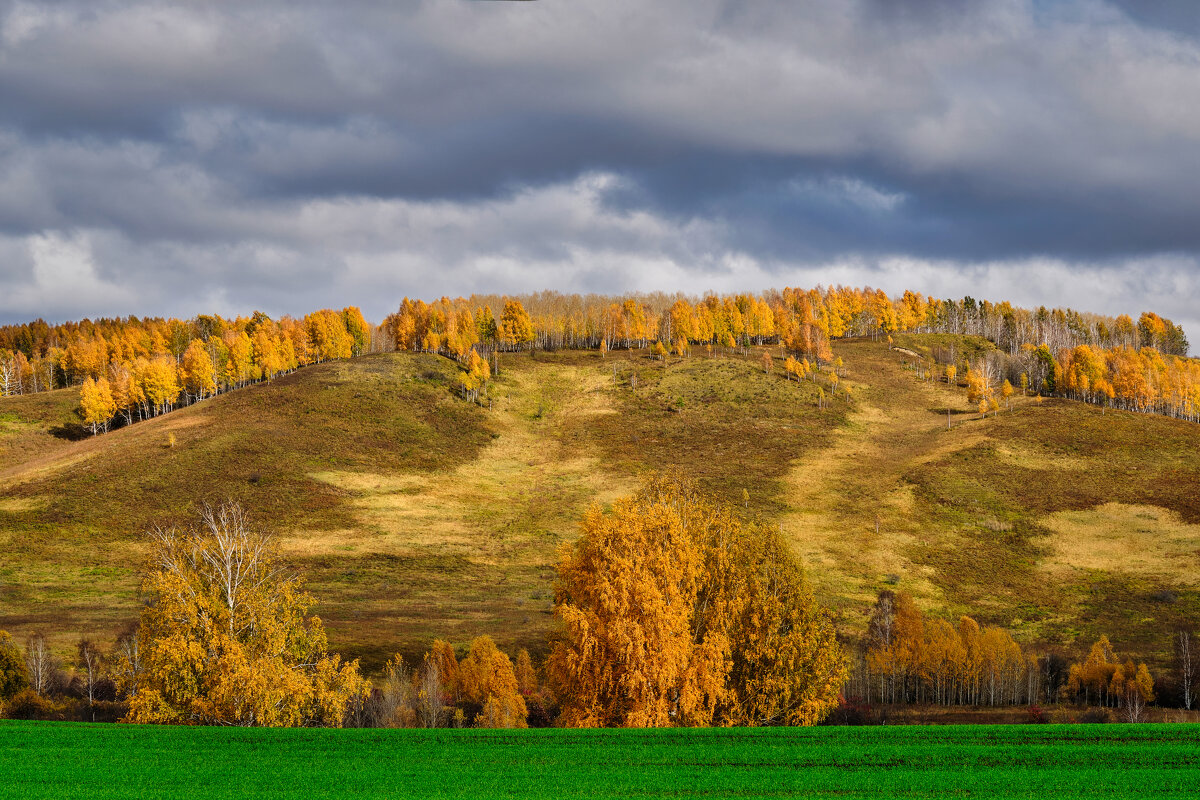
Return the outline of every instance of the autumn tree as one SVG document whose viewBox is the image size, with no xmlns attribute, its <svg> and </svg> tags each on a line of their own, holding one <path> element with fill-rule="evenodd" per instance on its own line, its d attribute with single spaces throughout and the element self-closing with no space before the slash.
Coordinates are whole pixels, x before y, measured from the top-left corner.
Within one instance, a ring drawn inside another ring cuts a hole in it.
<svg viewBox="0 0 1200 800">
<path fill-rule="evenodd" d="M 216 392 L 216 378 L 212 361 L 202 342 L 194 338 L 183 355 L 180 365 L 180 373 L 183 379 L 184 390 L 200 401 Z"/>
<path fill-rule="evenodd" d="M 157 528 L 150 536 L 152 555 L 142 589 L 148 601 L 141 614 L 137 637 L 141 651 L 137 686 L 124 686 L 130 693 L 130 722 L 259 726 L 341 726 L 348 704 L 365 696 L 368 686 L 359 674 L 357 662 L 343 664 L 338 656 L 328 654 L 326 636 L 319 618 L 308 614 L 314 599 L 303 591 L 301 580 L 283 570 L 274 540 L 251 525 L 241 506 L 232 503 L 202 509 L 198 524 L 183 530 Z"/>
<path fill-rule="evenodd" d="M 1068 675 L 1067 690 L 1076 695 L 1082 695 L 1084 703 L 1088 704 L 1093 699 L 1104 705 L 1108 705 L 1113 676 L 1120 662 L 1115 656 L 1110 640 L 1106 635 L 1102 635 L 1092 647 L 1087 657 L 1081 662 L 1070 665 Z"/>
<path fill-rule="evenodd" d="M 764 350 L 762 356 L 761 363 L 764 373 L 770 374 L 773 368 L 773 360 L 769 351 Z"/>
<path fill-rule="evenodd" d="M 351 356 L 356 357 L 368 352 L 371 344 L 371 330 L 359 308 L 351 306 L 343 309 L 341 315 L 344 327 L 351 340 Z"/>
<path fill-rule="evenodd" d="M 7 631 L 0 630 L 0 703 L 14 696 L 30 685 L 26 664 L 19 647 Z"/>
<path fill-rule="evenodd" d="M 1129 723 L 1136 723 L 1142 721 L 1146 704 L 1154 700 L 1154 681 L 1146 665 L 1142 663 L 1135 665 L 1132 658 L 1115 668 L 1110 682 L 1109 693 L 1117 699 L 1124 716 Z"/>
<path fill-rule="evenodd" d="M 466 365 L 466 369 L 461 377 L 464 397 L 473 401 L 478 401 L 481 391 L 491 376 L 491 370 L 487 361 L 481 357 L 473 348 L 469 354 Z"/>
<path fill-rule="evenodd" d="M 80 393 L 80 408 L 79 412 L 85 425 L 90 426 L 93 436 L 102 431 L 107 431 L 110 423 L 117 410 L 108 380 L 102 377 L 97 381 L 93 381 L 90 377 L 85 380 Z"/>
<path fill-rule="evenodd" d="M 726 698 L 720 716 L 723 723 L 741 725 L 811 725 L 820 722 L 835 706 L 847 674 L 846 661 L 829 617 L 817 604 L 800 565 L 776 528 L 763 525 L 740 526 L 734 520 L 728 526 L 713 526 L 706 551 L 708 580 L 704 597 L 711 624 L 724 627 L 730 640 L 731 663 Z"/>
<path fill-rule="evenodd" d="M 495 728 L 527 728 L 527 710 L 512 662 L 507 655 L 500 651 L 490 637 L 485 635 L 472 641 L 468 655 L 459 663 L 459 683 L 462 700 L 479 708 L 476 718 L 476 727 Z"/>
<path fill-rule="evenodd" d="M 700 589 L 703 554 L 700 547 L 705 521 L 700 508 L 683 498 L 665 497 L 655 484 L 634 496 L 618 501 L 607 515 L 597 505 L 586 511 L 577 543 L 562 552 L 554 608 L 564 630 L 551 654 L 548 669 L 558 697 L 562 700 L 561 724 L 570 727 L 650 727 L 709 724 L 725 692 L 724 679 L 728 669 L 728 638 L 719 630 L 697 640 L 694 615 Z"/>
<path fill-rule="evenodd" d="M 515 667 L 515 672 L 520 693 L 527 698 L 538 693 L 540 688 L 537 673 L 533 665 L 531 657 L 527 649 L 523 648 L 519 652 Z"/>
<path fill-rule="evenodd" d="M 844 674 L 844 661 L 828 620 L 815 604 L 800 571 L 781 541 L 771 531 L 741 524 L 731 507 L 715 503 L 685 481 L 671 477 L 654 477 L 635 496 L 618 501 L 609 515 L 594 507 L 585 515 L 580 540 L 563 551 L 556 591 L 556 614 L 565 627 L 551 654 L 547 668 L 556 694 L 564 702 L 561 721 L 568 726 L 627 726 L 706 725 L 718 722 L 749 724 L 809 724 L 822 719 L 835 702 Z"/>
<path fill-rule="evenodd" d="M 499 325 L 499 342 L 508 349 L 520 350 L 527 344 L 533 343 L 535 336 L 535 330 L 529 315 L 520 301 L 515 299 L 509 299 L 504 304 Z"/>
</svg>

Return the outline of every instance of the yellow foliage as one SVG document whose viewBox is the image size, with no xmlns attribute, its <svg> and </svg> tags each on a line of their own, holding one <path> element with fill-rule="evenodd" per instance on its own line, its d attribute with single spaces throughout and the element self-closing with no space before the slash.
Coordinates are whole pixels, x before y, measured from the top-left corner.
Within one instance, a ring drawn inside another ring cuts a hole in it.
<svg viewBox="0 0 1200 800">
<path fill-rule="evenodd" d="M 116 412 L 117 407 L 114 401 L 109 382 L 106 378 L 101 377 L 97 382 L 88 377 L 82 385 L 80 393 L 80 410 L 84 423 L 90 426 L 94 435 L 100 430 L 107 430 L 110 421 Z"/>
<path fill-rule="evenodd" d="M 329 654 L 321 619 L 307 614 L 314 600 L 302 590 L 300 580 L 283 574 L 272 540 L 250 528 L 240 507 L 231 504 L 204 511 L 200 525 L 185 531 L 154 531 L 151 567 L 142 586 L 148 600 L 136 636 L 137 663 L 128 663 L 120 671 L 124 688 L 131 693 L 128 721 L 142 723 L 209 724 L 252 726 L 341 726 L 347 705 L 366 696 L 368 688 L 355 662 L 343 664 L 338 656 Z"/>
<path fill-rule="evenodd" d="M 548 662 L 549 676 L 564 707 L 559 721 L 568 726 L 617 726 L 638 727 L 781 722 L 810 725 L 833 708 L 846 669 L 831 624 L 817 608 L 785 546 L 772 531 L 743 526 L 729 507 L 717 505 L 677 478 L 652 478 L 637 495 L 617 502 L 609 515 L 594 506 L 584 518 L 581 539 L 563 552 L 556 592 L 556 613 L 565 626 Z"/>
<path fill-rule="evenodd" d="M 539 692 L 539 682 L 529 653 L 527 649 L 522 648 L 518 654 L 515 670 L 519 691 L 523 696 L 528 697 Z"/>
<path fill-rule="evenodd" d="M 480 705 L 483 709 L 476 721 L 477 727 L 498 728 L 527 728 L 527 710 L 512 663 L 508 656 L 499 650 L 490 636 L 481 636 L 472 641 L 469 654 L 459 665 L 459 684 L 462 701 Z"/>
</svg>

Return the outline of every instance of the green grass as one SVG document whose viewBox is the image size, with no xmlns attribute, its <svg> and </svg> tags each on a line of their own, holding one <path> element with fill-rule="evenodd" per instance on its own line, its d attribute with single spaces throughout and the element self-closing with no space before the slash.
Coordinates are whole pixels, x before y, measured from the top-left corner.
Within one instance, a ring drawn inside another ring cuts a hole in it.
<svg viewBox="0 0 1200 800">
<path fill-rule="evenodd" d="M 1191 797 L 1200 781 L 1200 727 L 1183 725 L 1020 726 L 616 731 L 421 731 L 201 729 L 69 724 L 0 723 L 0 797 L 38 798 L 245 797 L 475 798 L 486 797 L 824 797 L 855 798 L 960 796 L 982 798 L 1045 797 L 1064 798 Z"/>
</svg>

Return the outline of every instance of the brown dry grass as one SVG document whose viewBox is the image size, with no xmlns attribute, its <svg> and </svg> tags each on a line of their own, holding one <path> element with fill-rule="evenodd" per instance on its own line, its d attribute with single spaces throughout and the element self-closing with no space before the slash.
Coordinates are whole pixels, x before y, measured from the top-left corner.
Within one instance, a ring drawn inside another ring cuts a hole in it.
<svg viewBox="0 0 1200 800">
<path fill-rule="evenodd" d="M 1197 586 L 1200 582 L 1200 525 L 1185 523 L 1177 513 L 1157 507 L 1107 503 L 1091 509 L 1058 512 L 1044 517 L 1040 522 L 1048 531 L 1045 542 L 1048 553 L 1039 566 L 1058 580 L 1068 579 L 1080 571 L 1121 572 L 1151 580 L 1166 580 L 1180 586 Z"/>
</svg>

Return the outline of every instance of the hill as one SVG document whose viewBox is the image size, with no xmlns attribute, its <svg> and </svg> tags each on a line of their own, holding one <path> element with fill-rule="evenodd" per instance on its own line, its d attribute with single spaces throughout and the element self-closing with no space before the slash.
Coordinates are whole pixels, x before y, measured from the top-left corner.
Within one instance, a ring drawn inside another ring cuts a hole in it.
<svg viewBox="0 0 1200 800">
<path fill-rule="evenodd" d="M 136 615 L 138 568 L 148 527 L 186 523 L 196 502 L 238 499 L 281 538 L 286 556 L 308 579 L 335 647 L 375 668 L 395 650 L 416 656 L 435 635 L 460 643 L 486 631 L 503 646 L 545 650 L 558 545 L 571 539 L 583 508 L 627 493 L 647 470 L 674 467 L 782 529 L 807 563 L 819 594 L 848 633 L 862 633 L 867 609 L 879 588 L 906 589 L 927 611 L 1005 624 L 1023 641 L 1068 647 L 1108 632 L 1122 650 L 1165 659 L 1171 626 L 1200 617 L 1195 560 L 1200 551 L 1200 461 L 1195 455 L 1200 429 L 1191 423 L 1056 400 L 1017 399 L 1013 409 L 981 420 L 960 388 L 922 381 L 902 366 L 910 357 L 877 340 L 836 341 L 849 394 L 818 410 L 815 384 L 762 373 L 759 352 L 658 362 L 639 351 L 503 355 L 490 409 L 473 406 L 455 396 L 457 366 L 437 355 L 396 353 L 325 363 L 96 438 L 67 439 L 74 392 L 0 399 L 0 626 L 18 635 L 42 629 L 64 650 L 82 634 L 111 638 Z M 916 353 L 935 342 L 911 334 L 895 344 Z M 959 348 L 986 348 L 982 340 L 958 338 Z"/>
</svg>

